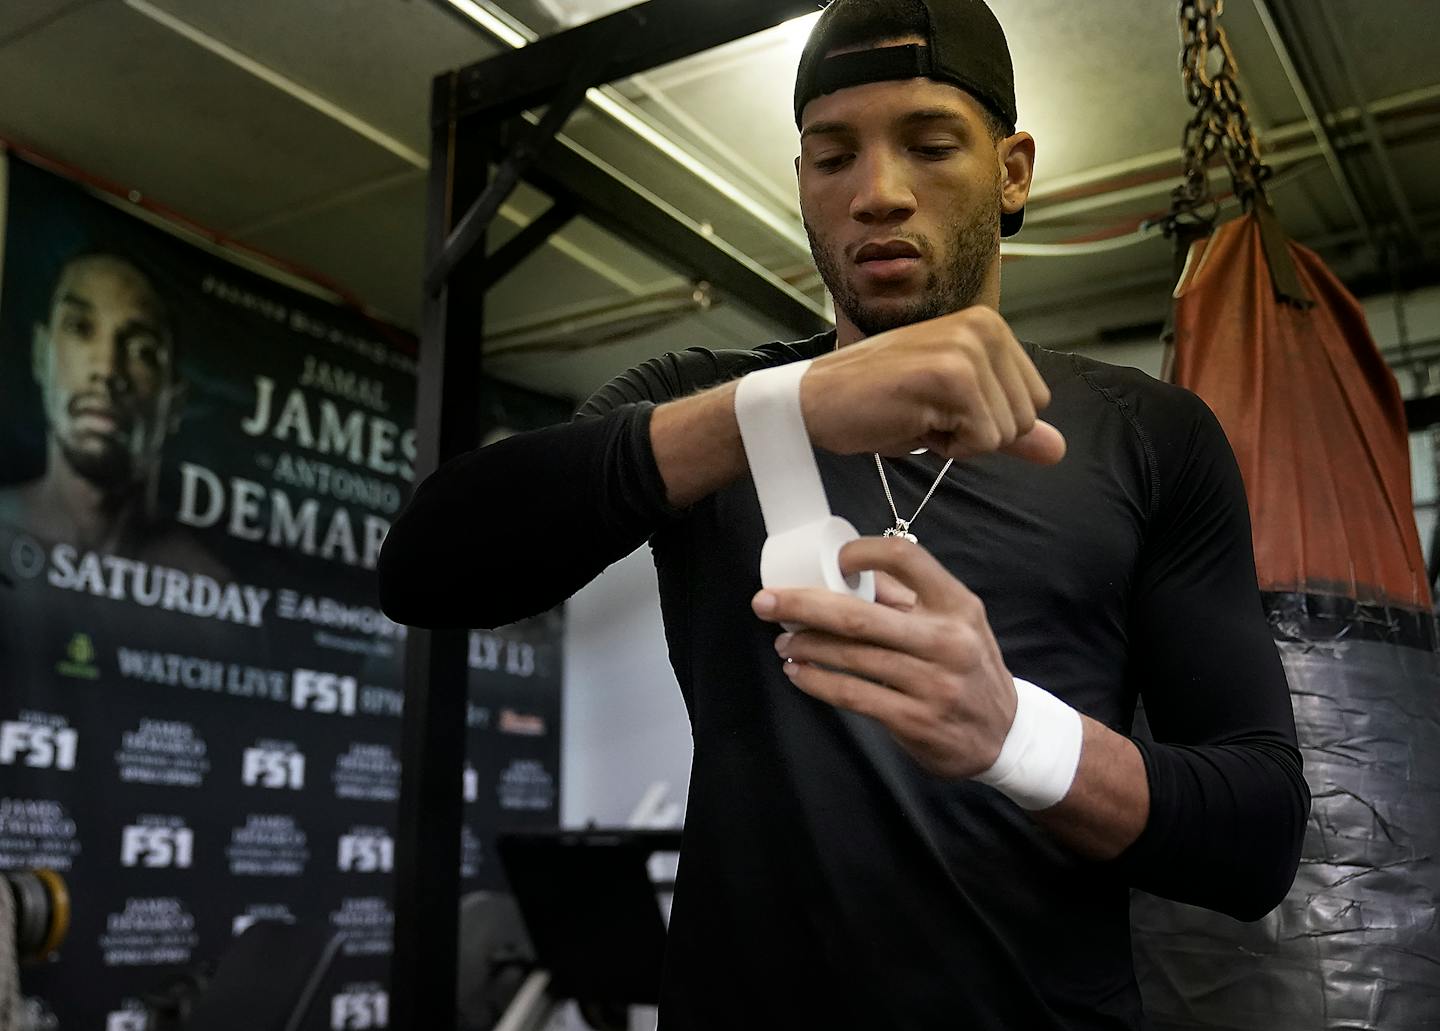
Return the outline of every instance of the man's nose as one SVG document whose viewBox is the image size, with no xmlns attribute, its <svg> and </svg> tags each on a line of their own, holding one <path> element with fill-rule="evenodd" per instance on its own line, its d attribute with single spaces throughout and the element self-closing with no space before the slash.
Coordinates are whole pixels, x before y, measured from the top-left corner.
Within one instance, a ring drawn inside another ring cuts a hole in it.
<svg viewBox="0 0 1440 1031">
<path fill-rule="evenodd" d="M 873 152 L 856 160 L 855 192 L 851 206 L 851 217 L 864 224 L 883 224 L 893 222 L 902 222 L 915 212 L 916 202 L 900 163 L 891 156 Z"/>
<path fill-rule="evenodd" d="M 113 392 L 121 392 L 129 387 L 129 377 L 125 359 L 126 355 L 126 345 L 120 334 L 115 332 L 106 331 L 97 334 L 91 350 L 91 378 L 104 384 Z"/>
</svg>

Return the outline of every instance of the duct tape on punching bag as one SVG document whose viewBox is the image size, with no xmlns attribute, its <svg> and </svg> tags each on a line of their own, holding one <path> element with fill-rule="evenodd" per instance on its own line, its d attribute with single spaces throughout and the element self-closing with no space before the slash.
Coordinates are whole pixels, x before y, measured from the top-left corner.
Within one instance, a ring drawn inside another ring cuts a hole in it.
<svg viewBox="0 0 1440 1031">
<path fill-rule="evenodd" d="M 1296 882 L 1281 906 L 1250 925 L 1136 892 L 1132 906 L 1136 968 L 1148 1014 L 1156 1031 L 1440 1028 L 1440 668 L 1430 596 L 1412 509 L 1405 423 L 1399 390 L 1369 334 L 1361 307 L 1312 252 L 1285 239 L 1261 196 L 1250 213 L 1193 245 L 1175 298 L 1174 380 L 1205 398 L 1226 430 L 1244 476 L 1254 529 L 1257 575 L 1289 681 L 1312 807 Z"/>
</svg>

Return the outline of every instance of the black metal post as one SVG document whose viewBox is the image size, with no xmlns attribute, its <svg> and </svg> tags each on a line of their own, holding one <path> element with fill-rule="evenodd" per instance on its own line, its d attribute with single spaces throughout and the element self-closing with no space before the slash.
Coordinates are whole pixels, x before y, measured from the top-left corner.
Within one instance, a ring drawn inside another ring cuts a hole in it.
<svg viewBox="0 0 1440 1031">
<path fill-rule="evenodd" d="M 402 765 L 395 870 L 395 934 L 392 973 L 391 1027 L 449 1031 L 455 1028 L 462 809 L 461 775 L 464 761 L 468 679 L 467 636 L 463 631 L 411 631 L 406 646 Z M 484 291 L 465 285 L 485 259 L 482 239 L 437 294 L 426 294 L 421 334 L 417 415 L 417 476 L 423 478 L 444 460 L 477 445 Z M 454 120 L 446 117 L 433 123 L 427 223 L 427 253 L 431 264 L 438 257 L 456 218 L 471 206 L 487 185 L 493 135 L 474 131 L 458 134 Z M 431 105 L 437 112 L 453 110 L 456 80 L 454 74 L 437 77 Z"/>
</svg>

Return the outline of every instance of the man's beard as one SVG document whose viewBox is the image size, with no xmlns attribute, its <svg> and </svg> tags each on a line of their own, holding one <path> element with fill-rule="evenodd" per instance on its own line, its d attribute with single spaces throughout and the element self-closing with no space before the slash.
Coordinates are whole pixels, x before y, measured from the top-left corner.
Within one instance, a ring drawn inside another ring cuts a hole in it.
<svg viewBox="0 0 1440 1031">
<path fill-rule="evenodd" d="M 959 211 L 947 226 L 947 262 L 942 268 L 935 265 L 933 244 L 924 238 L 897 233 L 892 237 L 916 246 L 930 271 L 920 294 L 905 302 L 867 308 L 846 273 L 846 258 L 827 247 L 807 220 L 805 226 L 816 265 L 839 310 L 867 337 L 906 325 L 929 320 L 973 305 L 983 287 L 989 264 L 998 247 L 1001 204 L 1000 182 L 997 176 L 996 190 L 966 217 Z"/>
<path fill-rule="evenodd" d="M 62 455 L 69 466 L 80 477 L 107 494 L 122 495 L 130 493 L 136 487 L 137 471 L 134 456 L 124 447 L 108 441 L 99 448 L 82 446 L 72 439 L 61 438 L 58 443 Z"/>
</svg>

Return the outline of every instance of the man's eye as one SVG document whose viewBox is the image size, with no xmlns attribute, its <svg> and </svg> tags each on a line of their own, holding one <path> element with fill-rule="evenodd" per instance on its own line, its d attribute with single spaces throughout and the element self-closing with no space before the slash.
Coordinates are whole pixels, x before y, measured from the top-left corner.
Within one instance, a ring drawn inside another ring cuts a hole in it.
<svg viewBox="0 0 1440 1031">
<path fill-rule="evenodd" d="M 61 317 L 61 328 L 68 333 L 81 336 L 90 336 L 93 331 L 93 321 L 83 316 L 71 315 Z"/>
<path fill-rule="evenodd" d="M 159 341 L 152 337 L 140 336 L 131 338 L 128 342 L 128 349 L 131 357 L 153 368 L 160 364 L 160 348 Z"/>
<path fill-rule="evenodd" d="M 823 172 L 831 172 L 840 169 L 850 158 L 850 154 L 837 154 L 818 159 L 813 162 L 813 167 Z"/>
<path fill-rule="evenodd" d="M 927 159 L 940 160 L 950 157 L 956 152 L 957 148 L 953 146 L 942 145 L 934 146 L 918 146 L 911 149 Z"/>
</svg>

